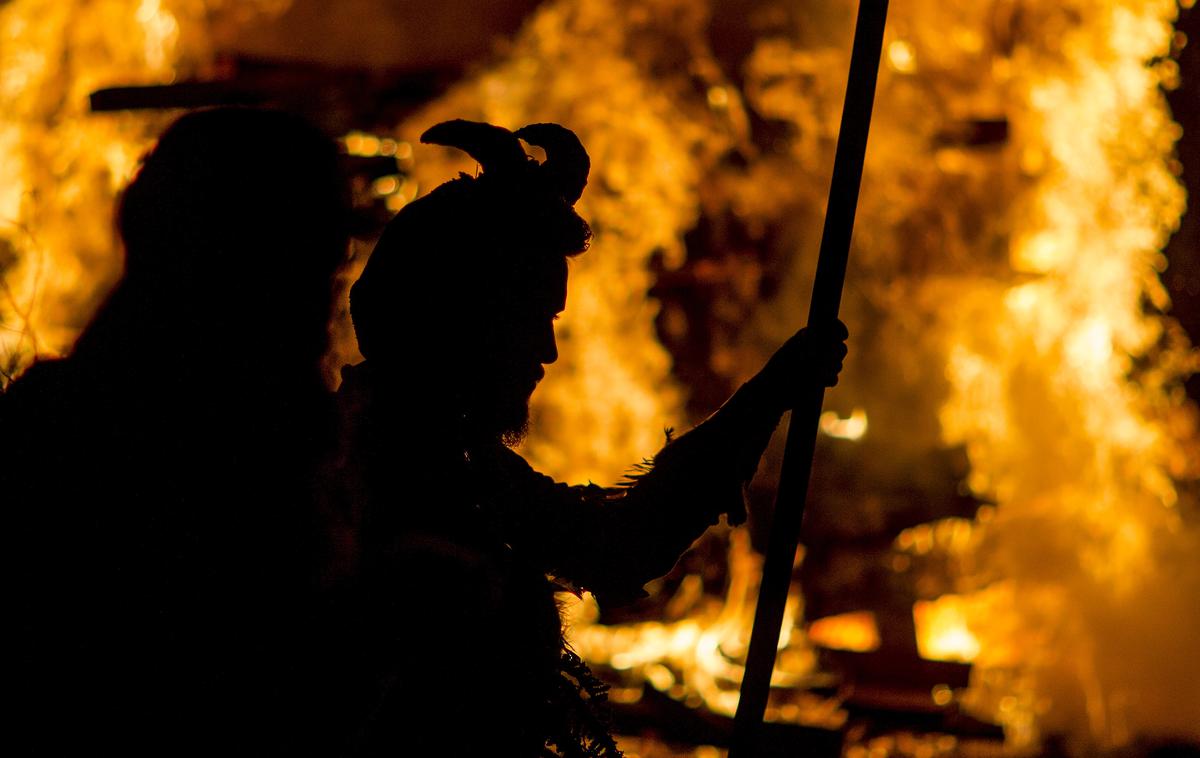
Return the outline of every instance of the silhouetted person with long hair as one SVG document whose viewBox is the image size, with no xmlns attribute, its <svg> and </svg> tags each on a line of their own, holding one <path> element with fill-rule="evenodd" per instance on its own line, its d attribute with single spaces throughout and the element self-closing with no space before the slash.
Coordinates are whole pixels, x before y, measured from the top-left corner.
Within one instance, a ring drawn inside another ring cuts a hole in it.
<svg viewBox="0 0 1200 758">
<path fill-rule="evenodd" d="M 0 426 L 9 446 L 0 465 L 0 483 L 18 559 L 15 580 L 16 673 L 5 689 L 21 703 L 14 747 L 46 754 L 309 754 L 324 738 L 312 737 L 314 661 L 315 588 L 321 536 L 314 526 L 311 478 L 331 411 L 319 368 L 331 306 L 332 276 L 346 254 L 348 210 L 334 143 L 290 114 L 251 109 L 214 109 L 184 115 L 166 130 L 119 202 L 118 223 L 126 254 L 125 274 L 66 359 L 38 362 L 0 398 Z"/>
<path fill-rule="evenodd" d="M 667 572 L 685 548 L 723 513 L 744 517 L 742 492 L 796 386 L 808 380 L 834 384 L 845 352 L 841 324 L 816 340 L 798 334 L 707 423 L 671 442 L 622 487 L 570 486 L 540 475 L 509 447 L 525 433 L 530 395 L 558 354 L 553 321 L 567 305 L 568 260 L 586 250 L 592 231 L 572 208 L 586 185 L 590 159 L 573 133 L 555 124 L 535 124 L 513 132 L 486 124 L 454 120 L 429 129 L 422 140 L 464 149 L 480 162 L 482 174 L 456 178 L 404 208 L 387 227 L 351 296 L 351 311 L 365 363 L 345 369 L 340 401 L 351 421 L 342 458 L 342 479 L 351 485 L 345 512 L 359 534 L 353 558 L 380 663 L 375 716 L 365 725 L 359 748 L 364 755 L 612 756 L 617 752 L 598 707 L 604 690 L 564 642 L 553 592 L 562 586 L 593 591 L 603 604 L 639 597 L 646 582 Z M 518 138 L 547 150 L 543 164 L 527 156 Z"/>
</svg>

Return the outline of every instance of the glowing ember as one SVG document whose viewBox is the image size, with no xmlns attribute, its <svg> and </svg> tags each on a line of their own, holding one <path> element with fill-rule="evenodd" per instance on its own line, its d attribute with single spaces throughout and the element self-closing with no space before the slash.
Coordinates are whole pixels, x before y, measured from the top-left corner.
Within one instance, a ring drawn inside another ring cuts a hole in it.
<svg viewBox="0 0 1200 758">
<path fill-rule="evenodd" d="M 967 613 L 961 598 L 953 595 L 944 595 L 933 601 L 919 601 L 914 604 L 913 613 L 917 636 L 918 649 L 921 657 L 931 660 L 958 661 L 969 662 L 975 660 L 980 650 L 979 640 L 970 632 L 967 622 Z"/>
<path fill-rule="evenodd" d="M 817 646 L 830 649 L 860 652 L 871 652 L 879 649 L 881 643 L 878 625 L 874 613 L 867 611 L 861 611 L 820 618 L 810 623 L 807 628 L 807 635 L 811 643 Z"/>
<path fill-rule="evenodd" d="M 820 429 L 822 433 L 835 438 L 850 440 L 860 440 L 868 430 L 868 420 L 865 410 L 856 407 L 848 418 L 840 418 L 836 412 L 828 411 L 821 414 L 820 419 Z"/>
</svg>

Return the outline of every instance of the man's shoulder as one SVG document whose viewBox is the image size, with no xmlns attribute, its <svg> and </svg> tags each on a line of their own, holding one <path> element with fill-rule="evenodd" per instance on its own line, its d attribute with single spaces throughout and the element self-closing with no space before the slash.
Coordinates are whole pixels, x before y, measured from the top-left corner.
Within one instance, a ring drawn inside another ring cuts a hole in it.
<svg viewBox="0 0 1200 758">
<path fill-rule="evenodd" d="M 13 393 L 28 392 L 35 392 L 49 385 L 60 384 L 72 373 L 70 360 L 63 358 L 46 358 L 36 360 L 26 370 L 19 374 L 5 390 L 4 395 L 10 397 Z"/>
<path fill-rule="evenodd" d="M 533 478 L 551 480 L 551 478 L 535 470 L 531 464 L 515 450 L 497 441 L 488 445 L 474 448 L 470 451 L 469 455 L 494 475 L 512 479 Z"/>
<path fill-rule="evenodd" d="M 60 411 L 69 405 L 79 390 L 78 372 L 68 359 L 47 359 L 37 361 L 13 381 L 0 395 L 0 415 L 10 424 L 24 418 L 41 417 L 44 421 L 47 412 Z"/>
<path fill-rule="evenodd" d="M 585 484 L 569 484 L 539 471 L 517 451 L 497 443 L 489 458 L 488 466 L 492 481 L 511 496 L 519 497 L 527 508 L 540 503 L 555 506 L 567 504 L 575 505 L 582 502 L 599 503 L 608 497 L 610 490 L 591 483 Z"/>
</svg>

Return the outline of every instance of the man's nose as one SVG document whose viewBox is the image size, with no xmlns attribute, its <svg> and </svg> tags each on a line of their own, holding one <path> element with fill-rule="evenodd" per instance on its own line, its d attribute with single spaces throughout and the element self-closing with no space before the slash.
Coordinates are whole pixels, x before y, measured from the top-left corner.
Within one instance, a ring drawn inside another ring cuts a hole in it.
<svg viewBox="0 0 1200 758">
<path fill-rule="evenodd" d="M 559 356 L 554 328 L 554 324 L 552 320 L 546 326 L 539 341 L 539 362 L 546 365 L 556 362 Z"/>
</svg>

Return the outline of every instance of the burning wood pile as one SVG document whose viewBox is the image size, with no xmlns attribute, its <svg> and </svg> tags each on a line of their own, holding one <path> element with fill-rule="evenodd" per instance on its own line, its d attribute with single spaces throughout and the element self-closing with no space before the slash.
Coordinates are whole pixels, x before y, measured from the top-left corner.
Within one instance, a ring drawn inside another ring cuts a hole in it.
<svg viewBox="0 0 1200 758">
<path fill-rule="evenodd" d="M 824 417 L 806 539 L 777 669 L 770 718 L 802 744 L 846 755 L 969 755 L 971 740 L 991 740 L 1001 726 L 1009 753 L 1027 755 L 1052 744 L 1082 756 L 1172 740 L 1200 744 L 1200 513 L 1185 493 L 1198 476 L 1196 414 L 1181 385 L 1196 363 L 1187 338 L 1167 314 L 1162 250 L 1185 209 L 1174 145 L 1181 137 L 1162 92 L 1178 84 L 1175 0 L 991 0 L 975 3 L 893 1 L 843 315 L 852 332 L 852 356 Z M 578 132 L 593 157 L 593 178 L 579 206 L 596 231 L 593 251 L 573 263 L 571 299 L 561 325 L 562 360 L 547 374 L 525 453 L 539 468 L 567 480 L 617 481 L 625 465 L 658 449 L 662 427 L 682 427 L 706 414 L 804 320 L 848 63 L 854 2 L 554 0 L 541 6 L 503 53 L 397 123 L 372 120 L 342 140 L 351 155 L 398 157 L 397 174 L 374 177 L 359 189 L 395 209 L 470 163 L 414 139 L 428 124 L 459 117 L 509 125 L 558 120 Z M 88 4 L 11 0 L 0 13 L 0 271 L 4 276 L 0 345 L 11 372 L 37 354 L 63 351 L 120 270 L 109 224 L 110 200 L 166 117 L 143 113 L 88 114 L 87 96 L 101 87 L 220 79 L 216 51 L 244 25 L 269 21 L 289 4 L 115 0 Z M 760 524 L 773 487 L 770 457 L 751 493 L 752 528 L 712 534 L 637 610 L 597 610 L 586 598 L 572 607 L 574 645 L 617 683 L 612 698 L 635 718 L 646 702 L 716 744 L 735 705 L 757 582 Z M 331 364 L 355 354 L 342 335 Z"/>
</svg>

